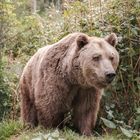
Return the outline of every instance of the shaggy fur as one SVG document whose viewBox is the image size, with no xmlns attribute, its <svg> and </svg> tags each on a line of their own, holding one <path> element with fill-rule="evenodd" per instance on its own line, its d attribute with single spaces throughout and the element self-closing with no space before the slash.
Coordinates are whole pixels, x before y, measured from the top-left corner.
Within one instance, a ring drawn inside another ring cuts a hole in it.
<svg viewBox="0 0 140 140">
<path fill-rule="evenodd" d="M 40 124 L 47 128 L 57 127 L 64 119 L 64 115 L 73 108 L 73 122 L 75 126 L 81 134 L 90 135 L 95 125 L 98 112 L 103 89 L 110 83 L 106 79 L 106 73 L 116 72 L 115 71 L 118 65 L 119 60 L 119 56 L 116 50 L 113 46 L 115 46 L 117 42 L 116 34 L 112 34 L 104 38 L 90 37 L 85 34 L 81 33 L 74 33 L 67 36 L 58 42 L 52 45 L 44 47 L 40 49 L 34 54 L 26 65 L 23 71 L 20 81 L 21 117 L 23 122 L 31 124 L 33 126 Z"/>
</svg>

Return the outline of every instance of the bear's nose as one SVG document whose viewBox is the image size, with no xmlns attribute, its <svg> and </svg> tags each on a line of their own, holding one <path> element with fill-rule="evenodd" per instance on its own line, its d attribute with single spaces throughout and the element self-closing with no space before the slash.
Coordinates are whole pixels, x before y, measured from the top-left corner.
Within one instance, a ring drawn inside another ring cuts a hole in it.
<svg viewBox="0 0 140 140">
<path fill-rule="evenodd" d="M 111 83 L 116 75 L 113 71 L 112 73 L 106 73 L 106 81 L 109 83 Z"/>
</svg>

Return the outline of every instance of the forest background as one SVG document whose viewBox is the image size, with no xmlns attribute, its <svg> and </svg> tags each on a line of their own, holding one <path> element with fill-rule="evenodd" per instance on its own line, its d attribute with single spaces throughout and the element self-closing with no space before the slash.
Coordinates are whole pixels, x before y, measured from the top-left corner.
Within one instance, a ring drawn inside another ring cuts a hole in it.
<svg viewBox="0 0 140 140">
<path fill-rule="evenodd" d="M 0 2 L 0 139 L 3 140 L 24 131 L 24 127 L 19 123 L 19 96 L 17 91 L 18 89 L 18 82 L 24 66 L 29 59 L 37 50 L 39 48 L 49 44 L 55 43 L 66 35 L 73 32 L 83 32 L 91 36 L 98 36 L 102 37 L 112 32 L 115 32 L 119 38 L 119 43 L 116 48 L 119 52 L 120 56 L 120 64 L 118 69 L 116 78 L 110 87 L 106 90 L 102 101 L 101 110 L 98 117 L 98 124 L 96 133 L 99 137 L 105 134 L 115 134 L 115 137 L 122 138 L 140 139 L 140 0 L 84 0 L 82 1 L 72 0 L 2 0 Z M 69 135 L 73 132 L 69 132 L 69 134 L 65 134 L 68 138 L 79 139 Z M 67 120 L 70 126 L 72 125 L 70 120 Z M 40 132 L 37 136 L 40 136 Z"/>
</svg>

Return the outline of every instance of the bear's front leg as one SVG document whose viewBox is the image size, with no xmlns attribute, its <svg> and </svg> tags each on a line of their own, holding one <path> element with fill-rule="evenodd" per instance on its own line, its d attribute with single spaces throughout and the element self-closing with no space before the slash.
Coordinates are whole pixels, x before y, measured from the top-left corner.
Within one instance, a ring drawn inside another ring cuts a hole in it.
<svg viewBox="0 0 140 140">
<path fill-rule="evenodd" d="M 43 82 L 41 81 L 42 79 L 40 81 L 39 80 L 37 84 L 39 88 L 36 88 L 35 91 L 35 104 L 37 112 L 38 120 L 39 124 L 43 125 L 46 128 L 59 127 L 59 128 L 63 125 L 64 115 L 66 111 L 66 107 L 65 107 L 67 92 L 67 87 L 65 86 L 63 87 L 64 84 L 61 79 L 61 82 L 58 82 L 53 76 L 53 81 L 51 77 L 50 80 L 47 81 L 42 84 Z"/>
<path fill-rule="evenodd" d="M 92 129 L 95 127 L 97 115 L 99 109 L 101 96 L 101 92 L 94 89 L 80 89 L 79 93 L 77 95 L 74 100 L 73 105 L 73 119 L 75 127 L 77 128 L 80 133 L 88 136 L 92 134 Z"/>
<path fill-rule="evenodd" d="M 62 103 L 60 102 L 64 99 L 61 99 L 61 98 L 57 96 L 57 94 L 61 94 L 58 90 L 58 93 L 56 94 L 54 90 L 53 92 L 49 93 L 47 93 L 43 95 L 43 92 L 42 94 L 38 96 L 38 98 L 36 102 L 36 106 L 38 118 L 39 124 L 43 125 L 46 128 L 51 128 L 58 127 L 62 126 L 62 124 L 64 117 L 64 111 L 62 107 L 63 107 Z M 55 95 L 53 95 L 54 93 Z"/>
</svg>

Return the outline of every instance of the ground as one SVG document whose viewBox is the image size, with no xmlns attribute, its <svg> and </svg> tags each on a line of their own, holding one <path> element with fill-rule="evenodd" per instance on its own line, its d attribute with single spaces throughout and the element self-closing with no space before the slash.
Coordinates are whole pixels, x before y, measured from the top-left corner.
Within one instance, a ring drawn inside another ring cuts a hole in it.
<svg viewBox="0 0 140 140">
<path fill-rule="evenodd" d="M 21 134 L 15 135 L 10 137 L 10 140 L 117 140 L 117 137 L 108 135 L 103 136 L 99 136 L 101 135 L 95 137 L 95 136 L 88 137 L 84 136 L 80 136 L 76 133 L 72 131 L 71 130 L 66 128 L 64 131 L 53 130 L 46 131 L 40 128 L 38 128 L 33 130 L 27 131 L 25 131 Z"/>
<path fill-rule="evenodd" d="M 19 121 L 5 121 L 1 123 L 0 124 L 0 140 L 126 140 L 130 139 L 123 136 L 123 135 L 115 130 L 113 131 L 107 132 L 104 134 L 100 135 L 99 133 L 95 132 L 95 136 L 85 137 L 87 136 L 81 136 L 77 133 L 68 128 L 63 129 L 63 132 L 61 129 L 61 131 L 56 129 L 54 130 L 47 130 L 40 127 L 38 127 L 34 129 L 28 129 L 27 127 L 23 127 Z M 132 138 L 132 140 L 137 140 L 140 138 Z"/>
</svg>

